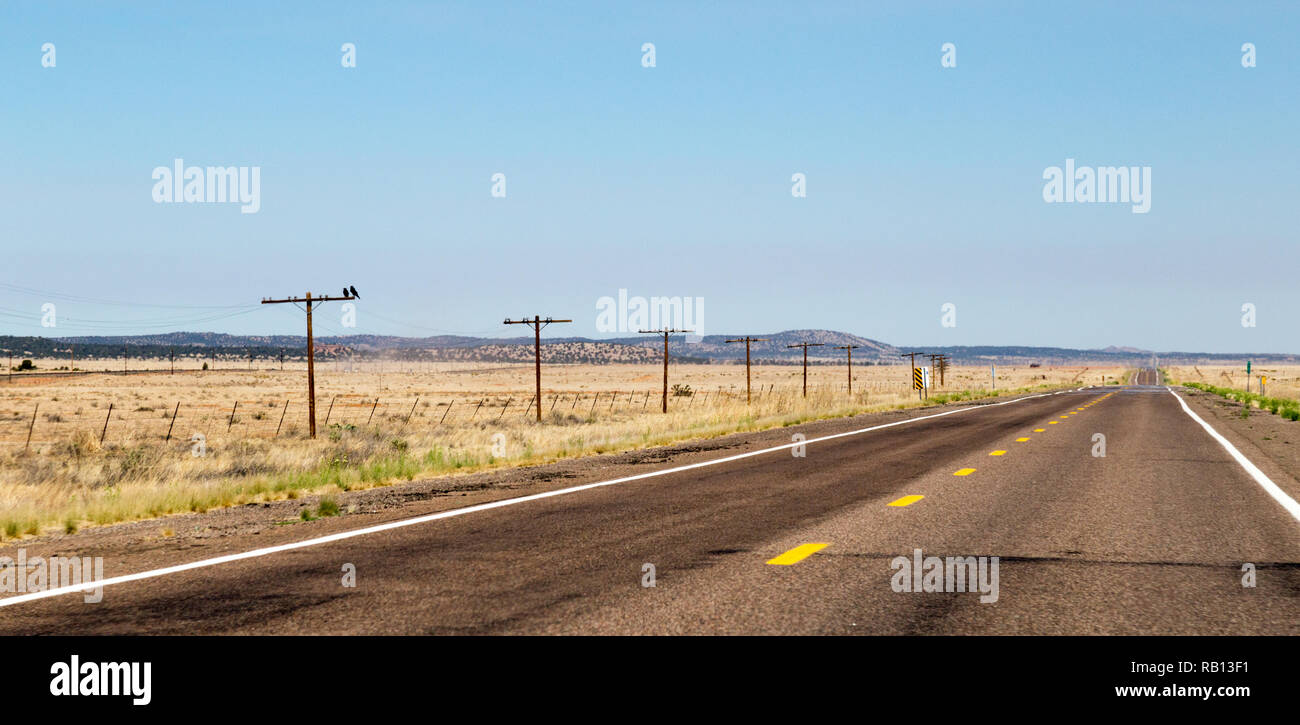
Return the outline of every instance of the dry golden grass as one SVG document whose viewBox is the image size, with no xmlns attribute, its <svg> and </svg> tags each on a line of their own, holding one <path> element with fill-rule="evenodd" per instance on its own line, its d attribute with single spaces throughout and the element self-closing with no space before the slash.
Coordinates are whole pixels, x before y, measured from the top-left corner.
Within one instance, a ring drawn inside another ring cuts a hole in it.
<svg viewBox="0 0 1300 725">
<path fill-rule="evenodd" d="M 537 425 L 532 409 L 531 365 L 454 363 L 368 363 L 349 372 L 346 362 L 317 366 L 318 440 L 307 438 L 305 376 L 301 368 L 123 375 L 101 374 L 78 377 L 20 377 L 10 386 L 0 377 L 0 536 L 11 537 L 232 505 L 389 484 L 423 475 L 540 463 L 581 455 L 626 450 L 917 404 L 906 366 L 855 366 L 853 397 L 847 395 L 844 365 L 809 366 L 809 398 L 802 398 L 800 366 L 754 366 L 752 404 L 746 405 L 744 365 L 672 365 L 669 384 L 690 385 L 695 395 L 669 397 L 670 414 L 660 413 L 661 365 L 550 365 L 543 368 L 544 425 Z M 998 393 L 1115 380 L 1125 371 L 1098 367 L 1014 368 L 998 369 Z M 950 368 L 946 385 L 932 400 L 990 396 L 987 367 Z M 29 451 L 24 448 L 34 408 L 36 412 Z"/>
<path fill-rule="evenodd" d="M 1205 383 L 1211 385 L 1245 390 L 1247 377 L 1244 362 L 1237 365 L 1226 365 L 1170 366 L 1165 369 L 1170 381 L 1177 384 L 1192 382 Z M 1264 365 L 1254 364 L 1250 376 L 1250 392 L 1259 393 L 1259 376 L 1263 375 L 1267 378 L 1265 394 L 1272 397 L 1300 400 L 1300 366 L 1290 365 Z"/>
</svg>

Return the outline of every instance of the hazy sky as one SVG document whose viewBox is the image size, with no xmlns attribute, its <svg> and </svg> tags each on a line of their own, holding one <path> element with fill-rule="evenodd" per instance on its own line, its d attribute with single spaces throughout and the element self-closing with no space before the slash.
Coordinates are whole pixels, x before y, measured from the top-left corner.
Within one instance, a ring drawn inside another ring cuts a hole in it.
<svg viewBox="0 0 1300 725">
<path fill-rule="evenodd" d="M 1296 291 L 1300 99 L 1300 10 L 1292 3 L 663 3 L 182 3 L 59 3 L 7 3 L 0 26 L 0 189 L 4 268 L 0 275 L 0 335 L 132 334 L 176 330 L 302 334 L 302 314 L 288 305 L 260 307 L 260 298 L 359 288 L 357 327 L 342 327 L 336 302 L 319 316 L 318 333 L 519 335 L 500 320 L 534 313 L 576 320 L 547 334 L 597 336 L 597 299 L 618 294 L 704 298 L 707 333 L 747 333 L 811 327 L 837 329 L 898 344 L 1130 345 L 1161 350 L 1300 352 Z M 244 215 L 236 203 L 154 203 L 152 171 L 179 158 L 187 165 L 260 167 L 260 210 Z M 1136 215 L 1129 204 L 1045 203 L 1043 171 L 1068 159 L 1080 166 L 1150 166 L 1151 210 Z M 44 302 L 56 304 L 57 328 L 41 327 Z M 356 44 L 356 68 L 342 67 L 343 43 Z M 941 325 L 941 305 L 956 304 L 956 327 Z M 956 45 L 956 68 L 941 66 L 944 43 Z M 794 173 L 806 174 L 806 198 L 791 195 Z M 1242 327 L 1244 303 L 1256 305 L 1257 326 Z M 495 173 L 506 174 L 506 197 L 491 196 Z M 1244 43 L 1256 47 L 1256 67 L 1242 67 Z M 655 67 L 643 67 L 644 43 L 654 43 Z M 45 43 L 55 44 L 54 67 L 43 67 Z"/>
</svg>

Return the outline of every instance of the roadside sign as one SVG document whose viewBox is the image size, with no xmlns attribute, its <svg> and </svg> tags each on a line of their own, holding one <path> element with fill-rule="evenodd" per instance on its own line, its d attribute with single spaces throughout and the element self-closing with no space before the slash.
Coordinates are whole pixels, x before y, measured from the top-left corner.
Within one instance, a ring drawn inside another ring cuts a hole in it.
<svg viewBox="0 0 1300 725">
<path fill-rule="evenodd" d="M 1251 361 L 1248 361 L 1247 364 L 1246 370 L 1247 374 L 1250 374 L 1251 370 Z"/>
<path fill-rule="evenodd" d="M 922 383 L 924 388 L 928 390 L 929 387 L 931 387 L 931 376 L 929 368 L 921 368 L 922 376 Z"/>
<path fill-rule="evenodd" d="M 924 388 L 923 369 L 919 368 L 913 368 L 913 388 L 916 390 L 920 390 Z"/>
</svg>

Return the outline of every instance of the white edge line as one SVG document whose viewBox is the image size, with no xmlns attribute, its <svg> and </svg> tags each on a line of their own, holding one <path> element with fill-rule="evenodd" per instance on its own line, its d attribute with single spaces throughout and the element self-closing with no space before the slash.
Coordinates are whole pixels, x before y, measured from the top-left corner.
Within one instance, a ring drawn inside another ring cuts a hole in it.
<svg viewBox="0 0 1300 725">
<path fill-rule="evenodd" d="M 1256 482 L 1294 518 L 1300 523 L 1300 504 L 1274 483 L 1269 477 L 1208 423 L 1196 414 L 1178 394 L 1166 385 L 1167 390 L 1177 399 L 1186 413 L 1204 428 L 1206 432 L 1220 444 L 1231 456 Z"/>
<path fill-rule="evenodd" d="M 289 543 L 172 566 L 51 589 L 0 599 L 0 608 L 27 602 L 178 573 L 347 539 L 547 498 L 710 466 L 792 448 L 973 410 L 980 410 L 1060 394 L 1055 392 L 1031 395 L 996 403 L 968 406 L 948 411 L 908 419 L 734 455 L 605 481 L 589 483 L 552 491 L 490 502 Z"/>
</svg>

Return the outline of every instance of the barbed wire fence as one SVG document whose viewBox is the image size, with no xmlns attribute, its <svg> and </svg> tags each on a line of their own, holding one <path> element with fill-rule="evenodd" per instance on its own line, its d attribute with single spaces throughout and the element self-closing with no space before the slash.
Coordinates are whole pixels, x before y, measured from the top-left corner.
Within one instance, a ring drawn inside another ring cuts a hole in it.
<svg viewBox="0 0 1300 725">
<path fill-rule="evenodd" d="M 206 438 L 234 436 L 272 440 L 305 437 L 306 396 L 243 398 L 220 402 L 179 399 L 165 405 L 129 403 L 107 399 L 88 401 L 69 412 L 67 403 L 56 407 L 40 395 L 10 395 L 0 398 L 0 451 L 27 450 L 37 452 L 81 439 L 106 446 L 187 440 L 199 433 Z M 499 392 L 475 394 L 456 394 L 429 391 L 390 397 L 334 392 L 318 398 L 318 420 L 323 431 L 363 428 L 412 434 L 431 429 L 498 422 L 535 415 L 536 395 L 530 392 Z M 543 416 L 557 415 L 575 422 L 598 422 L 631 415 L 659 415 L 657 405 L 663 390 L 657 387 L 601 391 L 548 391 L 542 395 Z M 713 409 L 745 402 L 744 385 L 711 385 L 696 389 L 683 385 L 669 395 L 671 413 Z M 906 383 L 855 380 L 852 402 L 862 403 L 879 394 L 909 393 Z M 755 405 L 780 399 L 796 400 L 800 387 L 769 384 L 755 391 Z M 845 383 L 810 386 L 824 396 L 847 391 Z"/>
</svg>

